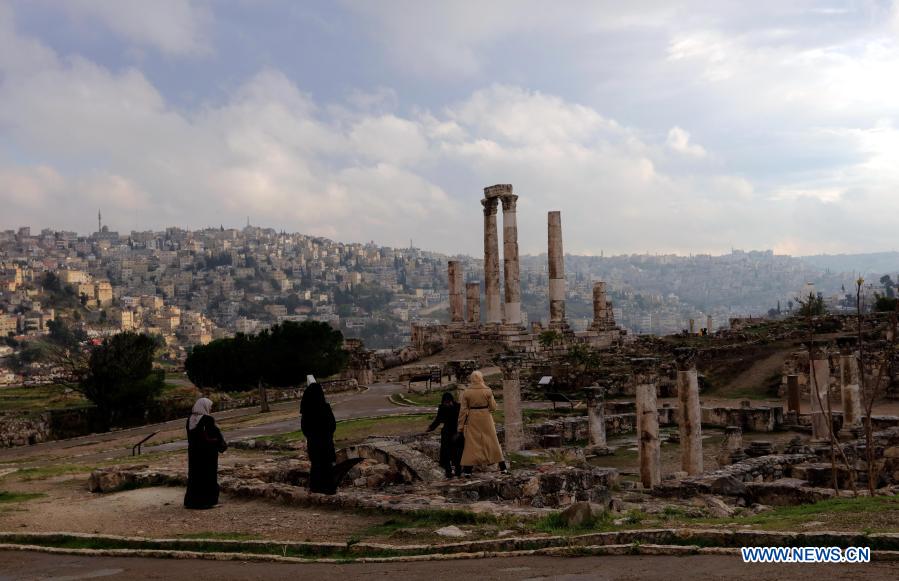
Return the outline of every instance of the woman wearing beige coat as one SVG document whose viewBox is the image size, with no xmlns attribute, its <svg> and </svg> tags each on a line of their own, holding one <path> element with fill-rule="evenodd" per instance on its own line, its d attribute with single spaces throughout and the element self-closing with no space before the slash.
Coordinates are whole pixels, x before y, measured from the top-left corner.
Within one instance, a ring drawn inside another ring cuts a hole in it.
<svg viewBox="0 0 899 581">
<path fill-rule="evenodd" d="M 474 466 L 497 464 L 504 473 L 508 472 L 497 436 L 494 422 L 491 413 L 498 408 L 491 389 L 486 384 L 480 371 L 471 373 L 470 384 L 462 393 L 460 400 L 461 407 L 459 415 L 458 431 L 464 435 L 464 447 L 461 463 L 464 474 L 470 475 Z"/>
</svg>

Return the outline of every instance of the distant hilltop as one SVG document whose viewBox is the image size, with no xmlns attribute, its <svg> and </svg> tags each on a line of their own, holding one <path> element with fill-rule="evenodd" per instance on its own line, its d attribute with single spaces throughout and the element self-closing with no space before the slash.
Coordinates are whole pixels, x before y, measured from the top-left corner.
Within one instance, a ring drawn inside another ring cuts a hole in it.
<svg viewBox="0 0 899 581">
<path fill-rule="evenodd" d="M 803 261 L 812 266 L 836 272 L 886 273 L 893 274 L 899 273 L 899 251 L 852 254 L 824 254 L 799 257 Z"/>
</svg>

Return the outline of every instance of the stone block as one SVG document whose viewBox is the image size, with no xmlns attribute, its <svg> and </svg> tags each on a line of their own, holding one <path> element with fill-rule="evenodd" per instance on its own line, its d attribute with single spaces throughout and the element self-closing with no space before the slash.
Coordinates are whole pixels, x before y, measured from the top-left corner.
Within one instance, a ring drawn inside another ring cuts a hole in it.
<svg viewBox="0 0 899 581">
<path fill-rule="evenodd" d="M 573 528 L 579 527 L 601 517 L 606 511 L 606 507 L 601 505 L 589 502 L 575 502 L 559 514 L 566 526 Z"/>
</svg>

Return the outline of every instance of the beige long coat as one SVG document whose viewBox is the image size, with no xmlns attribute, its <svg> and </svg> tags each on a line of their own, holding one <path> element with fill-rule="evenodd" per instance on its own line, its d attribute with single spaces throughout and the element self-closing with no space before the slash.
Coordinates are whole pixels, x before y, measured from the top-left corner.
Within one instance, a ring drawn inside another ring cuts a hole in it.
<svg viewBox="0 0 899 581">
<path fill-rule="evenodd" d="M 479 376 L 476 380 L 473 376 L 471 385 L 462 392 L 460 404 L 459 431 L 464 433 L 464 446 L 461 465 L 466 466 L 473 466 L 495 464 L 504 460 L 503 454 L 498 440 L 495 426 L 491 412 L 498 408 L 492 392 Z"/>
</svg>

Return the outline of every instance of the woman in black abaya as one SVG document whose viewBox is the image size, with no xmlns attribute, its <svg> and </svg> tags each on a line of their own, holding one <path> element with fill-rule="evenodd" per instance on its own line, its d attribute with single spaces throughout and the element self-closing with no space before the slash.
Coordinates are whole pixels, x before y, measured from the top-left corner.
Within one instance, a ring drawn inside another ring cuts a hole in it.
<svg viewBox="0 0 899 581">
<path fill-rule="evenodd" d="M 325 399 L 323 389 L 319 383 L 311 383 L 305 390 L 300 404 L 301 420 L 301 429 L 306 438 L 308 455 L 311 463 L 309 486 L 310 491 L 325 494 L 335 494 L 337 486 L 334 469 L 336 458 L 333 436 L 336 428 L 336 422 L 331 408 Z"/>
<path fill-rule="evenodd" d="M 211 414 L 213 402 L 207 398 L 200 398 L 193 407 L 191 415 L 187 422 L 188 448 L 188 483 L 183 506 L 192 509 L 204 509 L 211 508 L 218 504 L 219 496 L 219 487 L 217 480 L 218 454 L 227 450 L 227 445 Z"/>
</svg>

